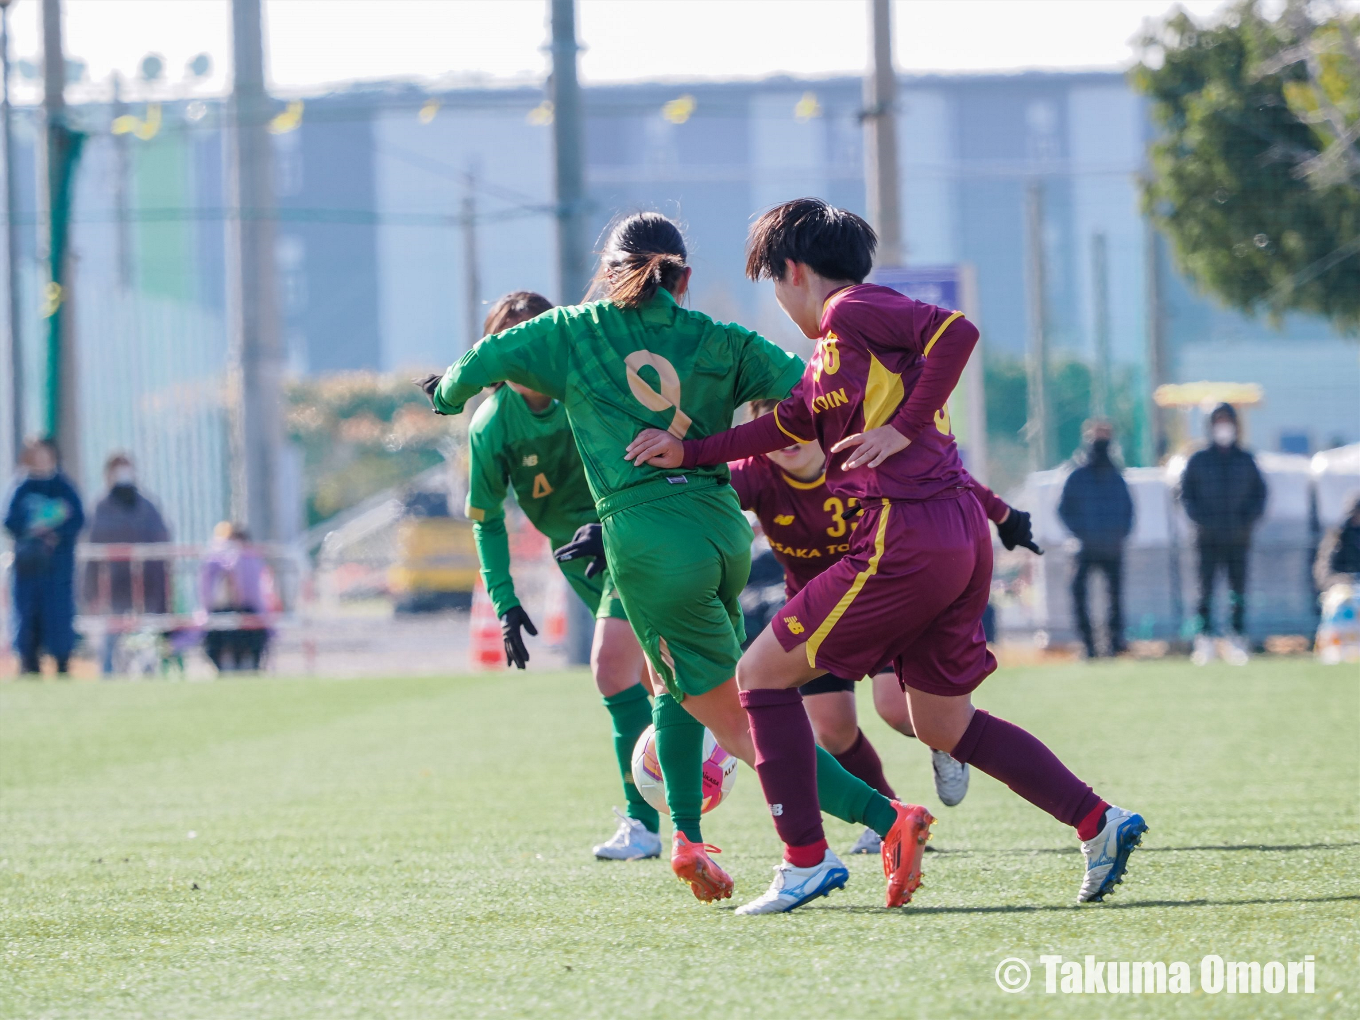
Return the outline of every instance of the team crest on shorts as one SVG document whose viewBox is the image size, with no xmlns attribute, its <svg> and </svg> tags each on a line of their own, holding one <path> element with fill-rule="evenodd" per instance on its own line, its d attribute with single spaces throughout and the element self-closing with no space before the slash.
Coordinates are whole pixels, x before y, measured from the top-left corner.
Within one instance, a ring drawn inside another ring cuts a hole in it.
<svg viewBox="0 0 1360 1020">
<path fill-rule="evenodd" d="M 801 635 L 805 630 L 804 625 L 800 622 L 796 616 L 788 616 L 783 619 L 790 632 L 795 635 Z"/>
</svg>

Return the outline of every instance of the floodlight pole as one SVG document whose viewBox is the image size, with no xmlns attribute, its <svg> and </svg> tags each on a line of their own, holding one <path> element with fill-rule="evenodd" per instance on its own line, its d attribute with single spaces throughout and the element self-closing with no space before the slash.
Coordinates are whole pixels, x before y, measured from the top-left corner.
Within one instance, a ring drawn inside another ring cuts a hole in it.
<svg viewBox="0 0 1360 1020">
<path fill-rule="evenodd" d="M 578 46 L 576 37 L 574 0 L 549 0 L 552 64 L 550 94 L 552 102 L 558 254 L 558 295 L 562 304 L 575 304 L 583 301 L 589 285 L 589 243 L 586 232 L 586 203 L 584 177 L 584 151 L 581 100 L 577 69 Z M 595 623 L 580 600 L 568 597 L 567 660 L 574 664 L 588 664 Z"/>
<path fill-rule="evenodd" d="M 1026 282 L 1028 313 L 1027 391 L 1027 436 L 1030 452 L 1032 470 L 1045 470 L 1050 467 L 1051 443 L 1050 417 L 1046 392 L 1048 379 L 1048 355 L 1046 285 L 1043 232 L 1044 219 L 1042 182 L 1036 179 L 1029 183 L 1026 194 Z"/>
<path fill-rule="evenodd" d="M 283 437 L 281 404 L 283 366 L 277 317 L 271 141 L 267 128 L 270 110 L 265 78 L 261 0 L 232 0 L 233 64 L 230 183 L 234 214 L 229 221 L 230 375 L 232 516 L 248 525 L 254 539 L 263 541 L 281 538 L 280 510 L 275 501 Z"/>
<path fill-rule="evenodd" d="M 550 0 L 552 70 L 550 91 L 553 107 L 553 123 L 559 282 L 559 300 L 566 305 L 581 302 L 589 285 L 588 242 L 586 237 L 583 134 L 580 89 L 577 74 L 578 45 L 576 41 L 574 0 Z"/>
<path fill-rule="evenodd" d="M 7 308 L 8 318 L 7 340 L 8 396 L 10 402 L 9 445 L 13 459 L 11 467 L 17 466 L 24 438 L 24 365 L 21 328 L 16 186 L 10 85 L 9 10 L 12 0 L 0 0 L 0 117 L 2 121 L 4 153 L 6 231 Z"/>
<path fill-rule="evenodd" d="M 73 276 L 70 252 L 70 212 L 73 202 L 75 166 L 84 136 L 70 127 L 64 98 L 65 74 L 61 0 L 42 0 L 44 107 L 46 115 L 46 196 L 47 202 L 49 279 L 44 302 L 47 321 L 46 398 L 45 430 L 56 442 L 66 474 L 76 479 L 81 478 L 77 362 L 72 314 Z"/>
<path fill-rule="evenodd" d="M 1092 414 L 1097 417 L 1107 417 L 1110 413 L 1110 398 L 1111 364 L 1107 244 L 1107 236 L 1102 230 L 1092 236 L 1091 264 L 1094 317 L 1095 360 L 1091 398 Z"/>
<path fill-rule="evenodd" d="M 890 0 L 869 0 L 872 59 L 871 71 L 865 80 L 865 139 L 866 195 L 870 221 L 878 235 L 877 264 L 884 266 L 901 265 L 904 259 L 901 228 L 900 189 L 896 124 L 897 108 L 897 83 L 892 53 Z"/>
<path fill-rule="evenodd" d="M 471 349 L 482 337 L 482 320 L 480 314 L 480 280 L 476 226 L 475 177 L 470 171 L 467 176 L 466 192 L 462 200 L 461 224 L 463 239 L 465 318 L 466 348 Z"/>
</svg>

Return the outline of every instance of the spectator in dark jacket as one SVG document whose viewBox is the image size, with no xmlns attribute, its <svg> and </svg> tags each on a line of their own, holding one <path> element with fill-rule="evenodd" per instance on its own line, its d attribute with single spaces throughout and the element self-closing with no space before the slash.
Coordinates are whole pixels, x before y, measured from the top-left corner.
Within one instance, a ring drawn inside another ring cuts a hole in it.
<svg viewBox="0 0 1360 1020">
<path fill-rule="evenodd" d="M 1130 492 L 1110 451 L 1113 434 L 1112 424 L 1103 419 L 1092 419 L 1083 427 L 1086 439 L 1085 463 L 1075 469 L 1066 480 L 1059 505 L 1059 514 L 1063 522 L 1081 544 L 1072 589 L 1077 625 L 1089 657 L 1096 658 L 1097 652 L 1088 603 L 1088 577 L 1093 568 L 1106 574 L 1109 597 L 1108 625 L 1112 655 L 1121 654 L 1125 649 L 1122 603 L 1122 562 L 1124 545 L 1133 528 L 1134 512 Z"/>
<path fill-rule="evenodd" d="M 1245 603 L 1247 563 L 1252 531 L 1265 509 L 1267 488 L 1253 456 L 1240 447 L 1238 417 L 1234 407 L 1225 403 L 1215 408 L 1209 419 L 1210 445 L 1191 456 L 1180 484 L 1180 500 L 1197 531 L 1200 593 L 1195 661 L 1200 664 L 1213 657 L 1212 595 L 1215 579 L 1220 570 L 1226 572 L 1230 590 L 1232 638 L 1225 656 L 1234 663 L 1246 662 Z"/>
<path fill-rule="evenodd" d="M 85 521 L 81 500 L 71 481 L 59 469 L 57 446 L 48 439 L 28 440 L 21 456 L 22 471 L 10 497 L 4 525 L 15 540 L 12 576 L 12 597 L 14 645 L 23 674 L 37 674 L 40 670 L 40 654 L 45 649 L 55 660 L 58 673 L 66 673 L 76 637 L 73 624 L 75 612 L 74 597 L 75 543 Z"/>
<path fill-rule="evenodd" d="M 115 453 L 106 461 L 104 477 L 109 490 L 96 506 L 88 539 L 91 544 L 140 544 L 169 542 L 169 531 L 157 507 L 137 487 L 134 467 L 127 454 Z M 84 587 L 84 600 L 88 611 L 116 615 L 135 613 L 163 614 L 168 612 L 168 589 L 166 563 L 160 559 L 136 562 L 92 562 L 87 565 Z M 105 636 L 101 668 L 105 675 L 112 674 L 118 634 L 110 630 Z M 140 587 L 140 598 L 135 598 L 134 587 Z M 138 573 L 138 585 L 134 585 L 133 571 Z"/>
<path fill-rule="evenodd" d="M 1318 592 L 1324 592 L 1337 583 L 1356 583 L 1360 578 L 1360 496 L 1356 496 L 1347 515 L 1339 527 L 1329 530 L 1319 547 L 1314 567 L 1314 576 Z"/>
</svg>

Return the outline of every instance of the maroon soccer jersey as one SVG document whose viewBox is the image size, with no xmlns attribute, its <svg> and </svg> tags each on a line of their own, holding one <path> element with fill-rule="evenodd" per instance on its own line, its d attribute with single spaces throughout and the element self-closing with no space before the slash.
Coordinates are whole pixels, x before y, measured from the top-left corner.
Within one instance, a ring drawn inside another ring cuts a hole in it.
<svg viewBox="0 0 1360 1020">
<path fill-rule="evenodd" d="M 843 558 L 850 549 L 851 534 L 859 526 L 857 498 L 841 499 L 828 489 L 825 474 L 808 482 L 790 477 L 763 454 L 728 463 L 732 484 L 743 508 L 756 514 L 777 561 L 784 567 L 787 597 L 791 598 L 813 578 Z M 964 484 L 973 491 L 989 519 L 999 523 L 1011 509 L 1003 500 L 964 471 Z"/>
<path fill-rule="evenodd" d="M 844 437 L 889 424 L 911 439 L 911 444 L 874 469 L 864 466 L 848 472 L 843 467 L 853 450 L 829 457 L 826 479 L 830 492 L 843 499 L 876 500 L 919 500 L 954 494 L 968 483 L 952 433 L 946 403 L 979 336 L 975 327 L 958 313 L 911 299 L 890 288 L 861 283 L 836 292 L 827 300 L 821 322 L 823 334 L 801 380 L 773 414 L 723 433 L 685 443 L 685 465 L 725 462 L 778 448 L 780 434 L 801 441 L 817 440 L 826 451 Z"/>
<path fill-rule="evenodd" d="M 786 596 L 791 597 L 830 565 L 838 561 L 848 552 L 850 536 L 859 522 L 845 517 L 859 502 L 852 497 L 848 501 L 834 495 L 826 487 L 824 475 L 812 481 L 801 481 L 786 474 L 763 455 L 729 463 L 732 484 L 744 509 L 754 512 L 777 560 L 785 570 Z"/>
</svg>

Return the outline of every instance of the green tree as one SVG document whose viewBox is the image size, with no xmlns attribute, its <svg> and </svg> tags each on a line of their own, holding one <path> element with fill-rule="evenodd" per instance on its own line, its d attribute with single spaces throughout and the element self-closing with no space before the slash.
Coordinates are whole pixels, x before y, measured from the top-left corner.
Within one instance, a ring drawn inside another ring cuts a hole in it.
<svg viewBox="0 0 1360 1020">
<path fill-rule="evenodd" d="M 1335 7 L 1292 0 L 1278 20 L 1267 19 L 1255 0 L 1244 0 L 1209 24 L 1199 24 L 1182 10 L 1171 15 L 1143 39 L 1143 61 L 1133 71 L 1134 84 L 1150 98 L 1160 133 L 1151 148 L 1151 170 L 1144 194 L 1147 209 L 1172 241 L 1177 263 L 1201 288 L 1243 312 L 1277 318 L 1289 310 L 1322 315 L 1344 332 L 1360 332 L 1360 115 L 1360 81 L 1355 40 L 1360 19 Z"/>
<path fill-rule="evenodd" d="M 355 372 L 296 381 L 287 389 L 289 439 L 303 449 L 308 522 L 312 526 L 384 489 L 396 486 L 444 460 L 458 461 L 465 441 L 467 416 L 441 417 L 431 413 L 427 399 L 405 376 Z"/>
</svg>

